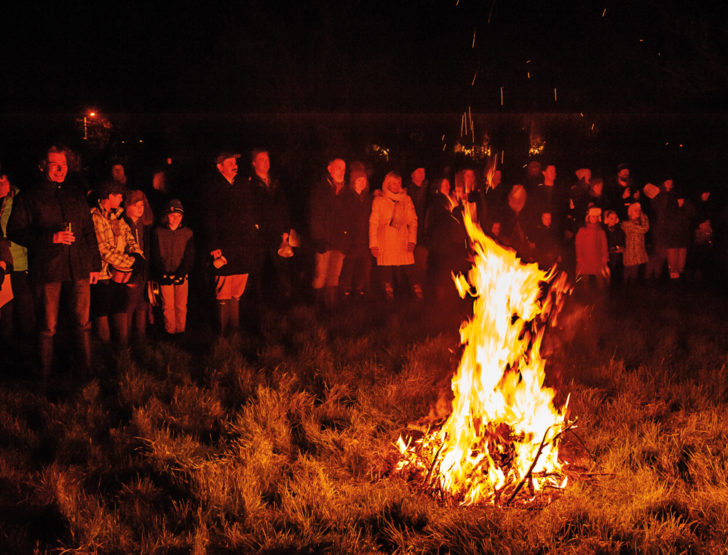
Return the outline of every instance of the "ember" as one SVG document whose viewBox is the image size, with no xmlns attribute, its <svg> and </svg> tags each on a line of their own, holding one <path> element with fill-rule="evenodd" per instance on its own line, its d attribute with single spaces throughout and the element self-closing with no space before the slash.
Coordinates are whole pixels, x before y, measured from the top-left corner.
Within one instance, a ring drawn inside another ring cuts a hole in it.
<svg viewBox="0 0 728 555">
<path fill-rule="evenodd" d="M 420 479 L 426 490 L 448 497 L 462 504 L 485 502 L 508 504 L 515 500 L 528 500 L 546 488 L 563 489 L 566 484 L 558 454 L 560 436 L 572 425 L 565 420 L 568 400 L 560 410 L 553 406 L 554 391 L 543 387 L 545 362 L 538 354 L 546 325 L 557 315 L 570 288 L 563 273 L 542 270 L 535 264 L 523 264 L 514 251 L 500 247 L 466 216 L 465 222 L 474 253 L 474 262 L 467 276 L 457 275 L 454 281 L 461 296 L 470 295 L 474 298 L 473 318 L 462 325 L 460 331 L 463 354 L 452 384 L 454 397 L 451 414 L 438 430 L 429 430 L 419 439 L 406 441 L 401 436 L 397 442 L 402 458 L 397 467 L 399 473 Z"/>
</svg>

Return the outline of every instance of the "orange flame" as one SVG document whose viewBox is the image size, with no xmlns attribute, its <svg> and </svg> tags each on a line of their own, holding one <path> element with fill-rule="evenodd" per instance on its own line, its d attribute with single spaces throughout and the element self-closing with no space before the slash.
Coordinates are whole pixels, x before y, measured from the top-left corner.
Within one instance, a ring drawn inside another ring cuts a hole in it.
<svg viewBox="0 0 728 555">
<path fill-rule="evenodd" d="M 473 318 L 461 324 L 460 335 L 464 351 L 452 385 L 454 396 L 452 411 L 442 428 L 409 445 L 401 437 L 397 444 L 403 457 L 398 467 L 426 474 L 427 487 L 446 492 L 462 503 L 511 501 L 520 491 L 532 495 L 545 487 L 564 488 L 566 482 L 558 456 L 559 438 L 566 428 L 566 404 L 559 411 L 553 406 L 554 391 L 543 387 L 545 362 L 538 353 L 546 324 L 560 309 L 569 290 L 565 274 L 542 270 L 535 264 L 523 264 L 513 251 L 500 246 L 486 235 L 466 214 L 464 219 L 474 252 L 474 263 L 467 276 L 456 275 L 455 282 L 461 297 L 474 296 Z"/>
</svg>

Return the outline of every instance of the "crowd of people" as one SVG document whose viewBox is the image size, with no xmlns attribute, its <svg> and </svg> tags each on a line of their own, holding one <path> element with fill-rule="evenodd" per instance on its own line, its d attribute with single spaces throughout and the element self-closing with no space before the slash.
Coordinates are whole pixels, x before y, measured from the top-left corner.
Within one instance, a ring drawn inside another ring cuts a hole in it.
<svg viewBox="0 0 728 555">
<path fill-rule="evenodd" d="M 463 221 L 465 213 L 496 241 L 516 251 L 522 260 L 548 268 L 555 264 L 571 273 L 578 292 L 604 296 L 611 290 L 625 290 L 644 280 L 714 282 L 726 257 L 726 213 L 707 184 L 695 184 L 692 191 L 683 190 L 670 174 L 638 186 L 627 164 L 620 164 L 608 180 L 593 175 L 589 168 L 578 168 L 570 179 L 562 179 L 554 165 L 530 161 L 523 176 L 511 176 L 508 186 L 500 170 L 466 163 L 434 172 L 423 163 L 412 163 L 400 172 L 389 168 L 381 183 L 374 183 L 371 165 L 333 157 L 310 188 L 304 225 L 293 223 L 291 198 L 272 172 L 269 151 L 255 148 L 242 163 L 240 154 L 222 151 L 210 164 L 210 174 L 189 219 L 181 199 L 168 191 L 158 174 L 148 189 L 128 186 L 124 164 L 111 163 L 108 179 L 91 188 L 69 168 L 72 152 L 56 145 L 45 152 L 38 183 L 18 188 L 0 168 L 0 284 L 0 332 L 8 344 L 17 338 L 36 338 L 40 369 L 46 380 L 52 373 L 58 322 L 68 326 L 79 368 L 89 370 L 93 365 L 92 342 L 126 345 L 132 338 L 145 340 L 150 322 L 158 335 L 177 337 L 186 332 L 189 295 L 208 295 L 214 324 L 221 335 L 235 331 L 269 301 L 285 307 L 302 298 L 311 298 L 322 314 L 368 299 L 447 302 L 454 291 L 451 275 L 469 267 L 469 245 Z M 203 286 L 189 286 L 198 278 Z"/>
</svg>

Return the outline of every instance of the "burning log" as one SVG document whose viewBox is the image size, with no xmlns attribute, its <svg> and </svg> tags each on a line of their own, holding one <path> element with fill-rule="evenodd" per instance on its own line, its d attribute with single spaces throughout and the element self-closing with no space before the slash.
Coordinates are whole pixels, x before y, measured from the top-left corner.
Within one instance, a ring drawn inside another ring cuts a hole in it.
<svg viewBox="0 0 728 555">
<path fill-rule="evenodd" d="M 396 470 L 409 478 L 416 478 L 424 490 L 464 504 L 487 502 L 507 505 L 520 498 L 531 498 L 546 488 L 563 489 L 567 483 L 558 456 L 559 442 L 564 432 L 574 426 L 566 420 L 567 401 L 559 411 L 553 406 L 554 391 L 543 387 L 545 362 L 539 353 L 544 330 L 561 308 L 566 295 L 571 291 L 564 273 L 542 270 L 535 264 L 523 264 L 513 251 L 499 246 L 465 215 L 465 223 L 474 253 L 473 264 L 467 276 L 455 275 L 455 283 L 461 296 L 471 295 L 474 299 L 472 318 L 461 325 L 462 358 L 451 385 L 454 396 L 450 415 L 442 424 L 406 441 L 401 436 L 397 443 L 401 458 Z"/>
</svg>

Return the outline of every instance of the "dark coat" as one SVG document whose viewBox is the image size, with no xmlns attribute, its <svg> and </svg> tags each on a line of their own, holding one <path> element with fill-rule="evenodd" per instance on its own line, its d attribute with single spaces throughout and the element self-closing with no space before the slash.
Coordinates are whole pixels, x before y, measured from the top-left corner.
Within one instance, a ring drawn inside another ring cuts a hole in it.
<svg viewBox="0 0 728 555">
<path fill-rule="evenodd" d="M 59 184 L 45 180 L 33 189 L 20 193 L 17 198 L 7 227 L 8 237 L 15 242 L 28 248 L 29 254 L 29 271 L 31 278 L 37 283 L 42 283 L 88 279 L 90 272 L 98 272 L 101 268 L 101 261 L 93 223 L 90 214 L 89 206 L 83 193 L 67 183 Z M 71 224 L 71 230 L 75 235 L 75 242 L 70 245 L 53 244 L 53 233 L 66 229 L 67 224 Z"/>
<path fill-rule="evenodd" d="M 314 186 L 310 202 L 310 235 L 315 250 L 321 253 L 333 250 L 345 252 L 349 244 L 350 223 L 347 217 L 345 186 L 337 193 L 333 181 L 329 177 Z"/>
<path fill-rule="evenodd" d="M 256 227 L 256 218 L 254 214 L 254 200 L 247 177 L 230 184 L 219 172 L 206 186 L 202 209 L 203 219 L 204 242 L 207 253 L 219 249 L 228 262 L 215 272 L 219 275 L 233 275 L 244 274 L 257 270 L 259 263 L 260 246 L 262 241 L 260 226 Z"/>
<path fill-rule="evenodd" d="M 167 275 L 185 276 L 189 275 L 192 269 L 195 255 L 194 250 L 193 233 L 189 228 L 181 226 L 174 231 L 164 226 L 159 226 L 154 229 L 151 244 L 151 251 L 152 269 L 155 279 L 160 279 Z"/>
<path fill-rule="evenodd" d="M 349 187 L 345 193 L 345 202 L 347 215 L 347 219 L 349 223 L 349 240 L 347 248 L 345 252 L 361 254 L 369 251 L 369 220 L 372 208 L 372 197 L 369 191 L 365 190 L 359 195 Z"/>
<path fill-rule="evenodd" d="M 252 196 L 253 210 L 253 216 L 260 231 L 261 241 L 260 247 L 267 253 L 276 253 L 281 243 L 281 235 L 290 231 L 291 225 L 289 213 L 289 203 L 277 180 L 272 178 L 270 185 L 266 185 L 257 175 L 253 174 L 249 179 Z"/>
</svg>

